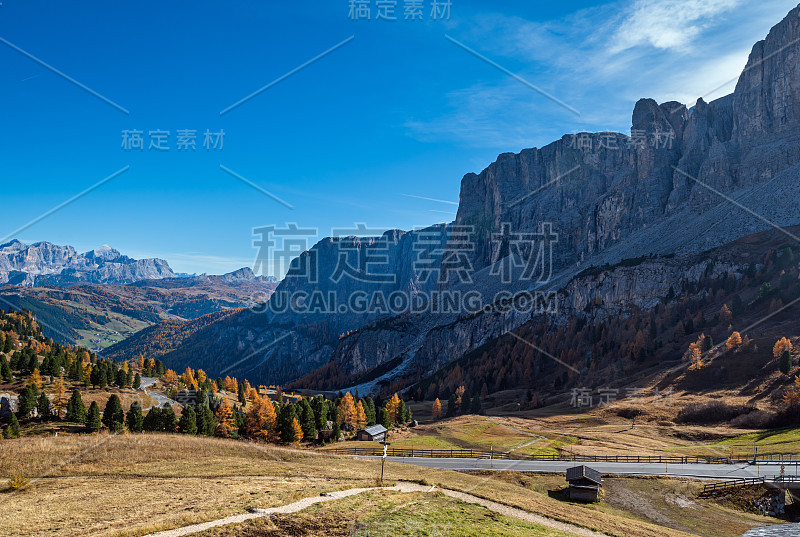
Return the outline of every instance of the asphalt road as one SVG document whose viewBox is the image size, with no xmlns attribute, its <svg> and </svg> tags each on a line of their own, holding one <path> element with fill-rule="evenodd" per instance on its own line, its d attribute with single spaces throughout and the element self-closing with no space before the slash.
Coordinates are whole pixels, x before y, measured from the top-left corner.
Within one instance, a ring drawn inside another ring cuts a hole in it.
<svg viewBox="0 0 800 537">
<path fill-rule="evenodd" d="M 563 473 L 568 468 L 581 464 L 586 464 L 604 474 L 668 476 L 713 479 L 753 478 L 764 476 L 771 477 L 780 474 L 780 463 L 761 463 L 757 465 L 743 464 L 659 464 L 613 463 L 600 462 L 596 463 L 502 460 L 448 458 L 388 457 L 388 461 L 415 465 L 424 467 L 454 470 L 484 470 L 534 472 L 541 473 Z M 795 475 L 796 471 L 795 466 L 787 464 L 784 471 L 788 475 Z"/>
<path fill-rule="evenodd" d="M 158 404 L 157 406 L 162 407 L 168 404 L 171 406 L 178 404 L 173 400 L 160 393 L 146 390 L 147 388 L 153 385 L 157 380 L 156 378 L 145 377 L 141 377 L 141 383 L 140 387 L 145 393 L 147 395 L 153 398 Z M 149 406 L 148 408 L 142 410 L 149 410 Z"/>
</svg>

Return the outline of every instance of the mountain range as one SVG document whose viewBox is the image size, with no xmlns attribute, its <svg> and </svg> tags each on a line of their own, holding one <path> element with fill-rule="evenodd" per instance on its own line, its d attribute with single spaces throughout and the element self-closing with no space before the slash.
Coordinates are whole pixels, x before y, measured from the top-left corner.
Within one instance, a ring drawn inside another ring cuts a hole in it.
<svg viewBox="0 0 800 537">
<path fill-rule="evenodd" d="M 295 260 L 263 311 L 245 309 L 204 323 L 189 323 L 177 346 L 156 329 L 141 332 L 107 351 L 115 358 L 130 358 L 145 348 L 173 368 L 201 367 L 213 376 L 225 372 L 256 382 L 273 383 L 319 379 L 325 371 L 362 390 L 401 389 L 447 365 L 529 323 L 545 321 L 556 326 L 576 321 L 598 322 L 633 308 L 654 308 L 665 300 L 674 300 L 703 277 L 742 272 L 752 261 L 743 259 L 729 265 L 703 254 L 764 230 L 800 224 L 800 62 L 800 6 L 754 45 L 733 94 L 706 103 L 701 97 L 691 109 L 678 102 L 637 101 L 633 109 L 630 134 L 605 132 L 568 135 L 544 147 L 503 154 L 481 173 L 463 176 L 456 221 L 411 232 L 392 230 L 379 237 L 333 237 L 324 239 Z M 521 311 L 494 307 L 440 312 L 353 308 L 349 301 L 354 295 L 399 294 L 427 299 L 442 291 L 475 291 L 491 307 L 501 293 L 513 295 L 532 290 L 549 292 L 557 311 Z M 548 238 L 551 252 L 546 278 L 520 278 L 520 251 L 515 250 L 514 234 Z M 279 307 L 279 303 L 300 295 L 327 297 L 336 292 L 333 305 L 299 311 Z M 441 278 L 456 260 L 469 269 L 469 277 Z M 341 252 L 353 268 L 352 278 L 341 278 Z M 370 275 L 364 259 L 383 259 Z M 788 243 L 799 241 L 793 233 L 783 229 L 781 237 Z M 509 281 L 497 276 L 505 270 L 517 271 Z"/>
<path fill-rule="evenodd" d="M 158 259 L 134 260 L 107 246 L 80 254 L 72 247 L 43 242 L 28 245 L 16 240 L 0 246 L 0 302 L 3 307 L 24 308 L 36 314 L 46 335 L 64 344 L 79 344 L 98 351 L 156 323 L 163 321 L 180 322 L 197 318 L 207 314 L 246 307 L 259 300 L 265 301 L 278 283 L 274 278 L 256 276 L 249 267 L 222 275 L 175 275 L 166 261 Z"/>
</svg>

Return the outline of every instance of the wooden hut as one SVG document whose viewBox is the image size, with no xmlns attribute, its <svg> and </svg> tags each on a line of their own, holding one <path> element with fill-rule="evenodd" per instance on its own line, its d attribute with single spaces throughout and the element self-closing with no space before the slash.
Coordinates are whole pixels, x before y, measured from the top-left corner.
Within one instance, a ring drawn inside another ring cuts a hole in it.
<svg viewBox="0 0 800 537">
<path fill-rule="evenodd" d="M 379 424 L 357 431 L 356 436 L 357 441 L 379 441 L 377 442 L 384 441 L 387 430 L 384 426 Z"/>
<path fill-rule="evenodd" d="M 566 480 L 569 484 L 568 493 L 568 497 L 572 500 L 591 502 L 599 502 L 600 490 L 602 486 L 602 476 L 599 472 L 589 467 L 582 465 L 567 469 L 566 474 Z"/>
</svg>

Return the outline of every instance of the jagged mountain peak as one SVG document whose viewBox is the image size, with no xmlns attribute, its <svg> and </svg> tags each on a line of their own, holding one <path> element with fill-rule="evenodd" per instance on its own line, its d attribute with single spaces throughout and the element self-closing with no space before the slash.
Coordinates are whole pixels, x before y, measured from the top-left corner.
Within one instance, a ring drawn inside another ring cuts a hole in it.
<svg viewBox="0 0 800 537">
<path fill-rule="evenodd" d="M 79 283 L 99 283 L 122 284 L 151 279 L 172 278 L 174 274 L 166 261 L 158 259 L 135 260 L 121 254 L 116 250 L 106 245 L 82 254 L 78 253 L 73 246 L 63 246 L 44 241 L 28 245 L 17 239 L 0 247 L 0 283 L 12 283 L 23 286 L 44 285 L 57 285 Z"/>
</svg>

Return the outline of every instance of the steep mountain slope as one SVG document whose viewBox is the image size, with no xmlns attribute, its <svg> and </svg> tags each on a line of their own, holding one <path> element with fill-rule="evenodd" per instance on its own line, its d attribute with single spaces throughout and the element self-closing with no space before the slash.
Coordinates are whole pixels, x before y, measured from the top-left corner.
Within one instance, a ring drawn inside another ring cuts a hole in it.
<svg viewBox="0 0 800 537">
<path fill-rule="evenodd" d="M 697 254 L 767 228 L 799 224 L 800 156 L 800 8 L 795 9 L 755 46 L 733 94 L 706 104 L 702 100 L 690 111 L 681 103 L 640 100 L 633 110 L 631 136 L 615 133 L 583 133 L 516 154 L 503 154 L 480 174 L 467 174 L 462 181 L 458 213 L 454 225 L 408 233 L 392 231 L 377 239 L 325 239 L 293 263 L 295 271 L 279 285 L 264 314 L 246 311 L 209 326 L 186 339 L 185 348 L 163 357 L 178 368 L 196 352 L 212 374 L 236 362 L 235 373 L 262 382 L 285 382 L 325 365 L 326 372 L 350 379 L 369 377 L 374 368 L 393 369 L 386 377 L 412 378 L 432 372 L 482 345 L 549 312 L 540 310 L 457 308 L 451 311 L 356 307 L 353 296 L 366 296 L 367 303 L 394 291 L 438 305 L 433 292 L 478 292 L 482 304 L 496 304 L 501 294 L 528 290 L 567 291 L 558 295 L 559 321 L 565 322 L 594 296 L 569 285 L 576 274 L 589 267 L 655 256 L 672 262 L 648 261 L 632 281 L 626 272 L 608 274 L 605 286 L 615 291 L 619 307 L 652 307 L 671 285 L 670 279 L 689 280 L 705 270 Z M 552 266 L 529 245 L 526 250 L 515 247 L 514 234 L 540 232 L 552 249 Z M 428 278 L 430 271 L 440 274 L 456 260 L 468 269 L 469 278 Z M 520 277 L 519 258 L 540 259 L 541 278 Z M 367 278 L 369 259 L 384 256 L 377 273 L 394 277 L 390 284 Z M 357 270 L 343 279 L 339 270 L 342 250 Z M 316 291 L 322 301 L 318 309 L 306 307 Z M 505 267 L 516 271 L 509 280 L 498 277 Z M 335 290 L 332 305 L 324 300 Z"/>
</svg>

